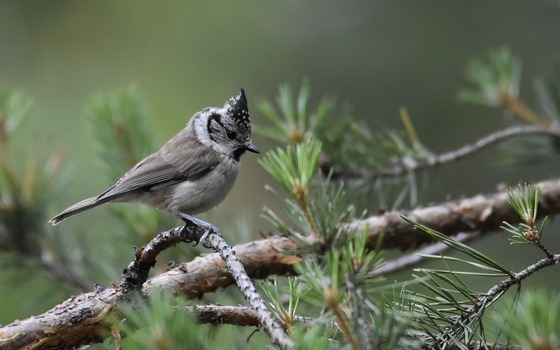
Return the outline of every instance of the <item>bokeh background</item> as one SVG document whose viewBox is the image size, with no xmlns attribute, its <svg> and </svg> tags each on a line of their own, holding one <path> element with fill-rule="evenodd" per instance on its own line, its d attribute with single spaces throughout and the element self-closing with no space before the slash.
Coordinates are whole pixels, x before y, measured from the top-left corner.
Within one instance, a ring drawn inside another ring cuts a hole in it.
<svg viewBox="0 0 560 350">
<path fill-rule="evenodd" d="M 13 151 L 24 160 L 46 144 L 64 149 L 72 174 L 65 193 L 48 211 L 53 214 L 80 199 L 100 192 L 107 184 L 85 107 L 94 93 L 115 91 L 135 84 L 149 108 L 151 128 L 161 144 L 182 128 L 193 113 L 207 106 L 220 106 L 241 87 L 246 90 L 254 123 L 263 122 L 254 102 L 276 97 L 279 84 L 287 83 L 298 88 L 304 79 L 309 79 L 314 102 L 327 94 L 353 106 L 353 114 L 374 128 L 400 128 L 398 108 L 407 107 L 422 141 L 433 151 L 449 150 L 503 127 L 506 119 L 498 110 L 457 103 L 456 92 L 465 84 L 464 71 L 467 61 L 474 56 L 486 56 L 489 51 L 506 46 L 523 61 L 521 99 L 536 107 L 533 80 L 549 73 L 560 56 L 560 3 L 554 1 L 480 0 L 463 2 L 440 0 L 427 2 L 394 0 L 372 1 L 215 1 L 211 2 L 163 1 L 29 1 L 0 0 L 0 82 L 8 87 L 21 89 L 36 100 L 33 112 L 18 132 Z M 495 191 L 499 183 L 515 184 L 521 180 L 534 181 L 556 177 L 560 174 L 559 160 L 507 167 L 495 165 L 503 149 L 493 148 L 474 157 L 434 172 L 429 199 L 433 201 Z M 227 227 L 250 227 L 252 232 L 269 232 L 272 226 L 259 217 L 263 206 L 274 206 L 274 202 L 263 186 L 271 180 L 257 163 L 257 157 L 250 154 L 244 157 L 241 175 L 232 193 L 223 204 L 206 216 L 227 233 Z M 53 288 L 53 282 L 41 275 L 17 276 L 19 271 L 5 266 L 0 271 L 0 324 L 41 312 L 68 296 L 68 290 Z M 538 251 L 509 246 L 506 236 L 498 234 L 478 242 L 477 246 L 508 266 L 520 268 L 542 256 Z M 65 222 L 65 231 L 81 233 L 75 239 L 87 241 L 92 251 L 118 249 L 109 239 L 92 237 L 88 229 L 104 211 L 100 209 Z M 556 270 L 552 268 L 528 280 L 527 285 L 560 289 Z M 549 248 L 557 249 L 560 243 L 557 224 L 549 229 Z M 117 280 L 124 264 L 106 272 L 104 285 Z M 254 141 L 264 152 L 273 145 L 255 135 Z M 228 237 L 232 243 L 247 241 L 252 237 Z M 132 250 L 114 252 L 119 255 L 132 257 Z M 21 284 L 15 290 L 12 281 L 16 276 Z"/>
</svg>

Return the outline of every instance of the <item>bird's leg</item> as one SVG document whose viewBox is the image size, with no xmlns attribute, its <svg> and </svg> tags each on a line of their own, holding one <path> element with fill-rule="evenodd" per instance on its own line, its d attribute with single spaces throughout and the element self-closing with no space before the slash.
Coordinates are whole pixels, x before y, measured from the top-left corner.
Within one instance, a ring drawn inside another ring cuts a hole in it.
<svg viewBox="0 0 560 350">
<path fill-rule="evenodd" d="M 180 213 L 179 215 L 182 220 L 185 221 L 185 230 L 189 222 L 196 225 L 200 226 L 206 229 L 205 233 L 201 237 L 195 245 L 201 244 L 206 247 L 205 241 L 210 231 L 212 231 L 223 239 L 223 236 L 221 232 L 217 227 L 212 224 L 189 215 L 185 213 Z"/>
</svg>

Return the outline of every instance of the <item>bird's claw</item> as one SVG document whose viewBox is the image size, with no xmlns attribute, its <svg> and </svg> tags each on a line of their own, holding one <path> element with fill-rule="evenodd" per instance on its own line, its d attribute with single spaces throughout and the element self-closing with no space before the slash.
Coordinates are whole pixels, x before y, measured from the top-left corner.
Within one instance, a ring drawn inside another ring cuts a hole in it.
<svg viewBox="0 0 560 350">
<path fill-rule="evenodd" d="M 215 226 L 209 223 L 191 216 L 182 212 L 180 216 L 185 222 L 185 227 L 182 229 L 186 231 L 189 223 L 197 225 L 205 228 L 206 230 L 202 236 L 197 241 L 194 246 L 196 246 L 199 244 L 207 248 L 212 248 L 207 241 L 208 236 L 211 232 L 218 235 L 221 238 L 223 238 L 221 231 Z"/>
<path fill-rule="evenodd" d="M 194 247 L 200 244 L 206 248 L 210 248 L 210 247 L 206 241 L 208 236 L 210 232 L 210 229 L 209 229 L 205 231 L 205 232 L 194 245 L 193 247 Z"/>
</svg>

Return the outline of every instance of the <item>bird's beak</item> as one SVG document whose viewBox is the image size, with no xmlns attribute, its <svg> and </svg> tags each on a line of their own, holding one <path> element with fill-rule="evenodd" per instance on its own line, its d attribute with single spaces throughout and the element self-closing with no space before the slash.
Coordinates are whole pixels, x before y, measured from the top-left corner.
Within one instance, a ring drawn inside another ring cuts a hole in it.
<svg viewBox="0 0 560 350">
<path fill-rule="evenodd" d="M 259 154 L 260 152 L 256 146 L 251 143 L 249 143 L 245 145 L 246 150 L 247 150 L 254 153 Z"/>
</svg>

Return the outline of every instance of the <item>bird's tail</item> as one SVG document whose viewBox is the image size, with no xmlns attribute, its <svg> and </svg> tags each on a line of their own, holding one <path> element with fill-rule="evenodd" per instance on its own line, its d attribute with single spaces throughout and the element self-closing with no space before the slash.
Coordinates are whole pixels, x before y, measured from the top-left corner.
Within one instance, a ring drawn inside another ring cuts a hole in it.
<svg viewBox="0 0 560 350">
<path fill-rule="evenodd" d="M 69 207 L 54 217 L 49 221 L 52 225 L 56 225 L 67 218 L 81 212 L 98 206 L 110 201 L 110 198 L 103 199 L 99 200 L 97 195 L 94 197 L 88 198 L 77 203 Z"/>
</svg>

